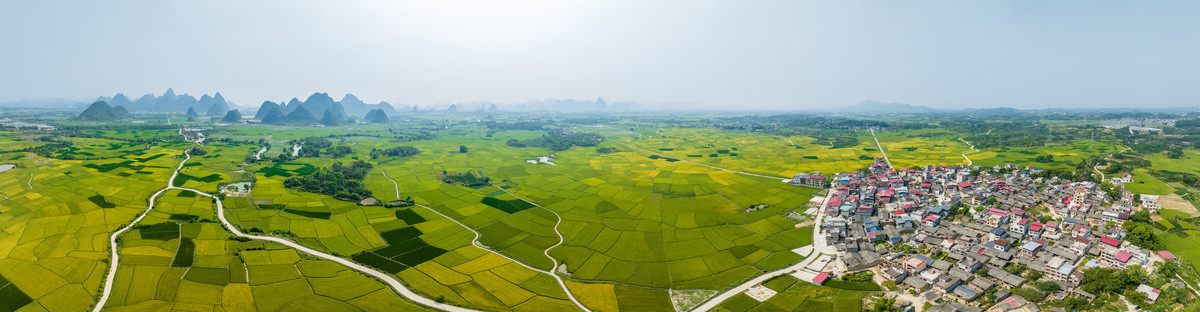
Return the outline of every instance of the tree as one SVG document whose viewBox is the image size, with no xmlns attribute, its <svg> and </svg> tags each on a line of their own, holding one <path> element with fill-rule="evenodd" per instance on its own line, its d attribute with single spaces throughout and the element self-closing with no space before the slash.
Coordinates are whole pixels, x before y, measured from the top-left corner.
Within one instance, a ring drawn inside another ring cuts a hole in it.
<svg viewBox="0 0 1200 312">
<path fill-rule="evenodd" d="M 894 306 L 895 302 L 895 298 L 884 298 L 873 301 L 869 310 L 866 311 L 873 312 L 886 312 L 901 311 L 900 309 Z"/>
<path fill-rule="evenodd" d="M 1139 265 L 1132 265 L 1125 269 L 1119 271 L 1114 268 L 1102 268 L 1100 267 L 1083 269 L 1084 276 L 1080 284 L 1080 288 L 1090 293 L 1096 294 L 1107 293 L 1122 293 L 1126 290 L 1131 289 L 1142 283 L 1149 276 L 1145 268 Z"/>
<path fill-rule="evenodd" d="M 1130 215 L 1129 221 L 1147 223 L 1151 223 L 1151 218 L 1148 210 L 1141 210 Z"/>
<path fill-rule="evenodd" d="M 1012 293 L 1032 302 L 1040 302 L 1045 299 L 1045 294 L 1035 289 L 1027 287 L 1023 287 L 1010 290 Z"/>
<path fill-rule="evenodd" d="M 1146 294 L 1135 290 L 1130 290 L 1125 295 L 1129 302 L 1137 304 L 1145 303 L 1148 298 Z"/>
<path fill-rule="evenodd" d="M 468 148 L 465 146 L 460 145 L 459 148 L 459 152 L 462 153 L 466 153 L 468 152 Z"/>
<path fill-rule="evenodd" d="M 1097 267 L 1083 270 L 1084 274 L 1080 284 L 1080 288 L 1090 293 L 1096 294 L 1114 292 L 1124 287 L 1116 274 L 1116 270 L 1112 268 L 1105 268 Z"/>
<path fill-rule="evenodd" d="M 1177 147 L 1169 150 L 1166 154 L 1168 158 L 1175 159 L 1179 159 L 1183 157 L 1183 151 L 1182 147 Z"/>
<path fill-rule="evenodd" d="M 1058 283 L 1053 281 L 1041 281 L 1037 282 L 1035 287 L 1039 290 L 1043 292 L 1050 293 L 1059 291 L 1060 287 Z"/>
<path fill-rule="evenodd" d="M 1133 244 L 1146 249 L 1156 250 L 1163 249 L 1154 231 L 1153 226 L 1148 222 L 1141 222 L 1135 221 L 1131 216 L 1131 220 L 1123 223 L 1122 226 L 1127 231 L 1126 240 L 1130 241 Z M 1148 212 L 1145 217 L 1148 219 Z M 1146 211 L 1142 211 L 1138 213 L 1143 213 Z"/>
<path fill-rule="evenodd" d="M 1143 266 L 1139 265 L 1131 265 L 1124 270 L 1120 272 L 1121 281 L 1127 286 L 1135 286 L 1142 283 L 1144 281 L 1149 277 L 1147 272 Z"/>
<path fill-rule="evenodd" d="M 1179 269 L 1179 265 L 1177 261 L 1166 261 L 1158 264 L 1158 268 L 1156 272 L 1159 276 L 1165 279 L 1172 279 L 1177 273 Z"/>
<path fill-rule="evenodd" d="M 1019 275 L 1026 270 L 1026 266 L 1021 264 L 1009 264 L 1008 266 L 1004 267 L 1004 270 L 1008 272 L 1015 275 Z"/>
<path fill-rule="evenodd" d="M 1043 273 L 1036 271 L 1030 270 L 1026 276 L 1028 281 L 1036 281 L 1040 279 L 1043 275 Z"/>
</svg>

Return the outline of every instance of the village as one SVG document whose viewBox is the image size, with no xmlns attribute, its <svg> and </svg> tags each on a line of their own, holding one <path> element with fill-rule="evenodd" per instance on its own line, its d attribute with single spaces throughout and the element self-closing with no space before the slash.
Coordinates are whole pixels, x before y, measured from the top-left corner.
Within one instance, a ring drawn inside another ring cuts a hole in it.
<svg viewBox="0 0 1200 312">
<path fill-rule="evenodd" d="M 1093 182 L 1068 181 L 1037 176 L 1040 169 L 1010 165 L 990 167 L 972 166 L 927 166 L 917 169 L 894 169 L 881 157 L 863 172 L 843 172 L 827 178 L 818 172 L 797 174 L 790 184 L 829 188 L 818 218 L 821 236 L 813 241 L 837 252 L 834 260 L 816 270 L 810 281 L 818 285 L 840 276 L 867 274 L 890 290 L 888 294 L 902 310 L 949 311 L 1041 311 L 1038 305 L 1013 292 L 1031 288 L 1043 289 L 1046 302 L 1072 297 L 1092 301 L 1097 295 L 1081 289 L 1085 269 L 1098 267 L 1122 270 L 1136 266 L 1151 272 L 1162 262 L 1176 259 L 1170 252 L 1143 249 L 1129 239 L 1121 224 L 1137 213 L 1155 213 L 1159 207 L 1154 196 L 1140 196 L 1119 188 L 1112 192 Z M 1163 292 L 1141 283 L 1135 290 L 1152 304 Z M 1113 178 L 1119 184 L 1122 178 Z"/>
</svg>

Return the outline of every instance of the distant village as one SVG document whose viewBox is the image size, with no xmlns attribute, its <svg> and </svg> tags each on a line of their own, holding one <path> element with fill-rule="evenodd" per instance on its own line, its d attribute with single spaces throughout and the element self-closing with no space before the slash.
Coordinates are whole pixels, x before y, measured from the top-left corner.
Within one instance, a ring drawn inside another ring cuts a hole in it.
<svg viewBox="0 0 1200 312">
<path fill-rule="evenodd" d="M 1118 225 L 1140 210 L 1157 211 L 1156 196 L 1137 196 L 1122 189 L 1115 200 L 1095 183 L 1031 177 L 1041 169 L 1011 165 L 991 167 L 971 166 L 928 166 L 918 169 L 894 169 L 879 158 L 864 172 L 845 172 L 826 177 L 819 172 L 797 174 L 789 183 L 829 189 L 817 224 L 823 237 L 814 240 L 814 244 L 825 244 L 837 251 L 837 255 L 812 282 L 822 284 L 834 275 L 871 271 L 878 282 L 889 281 L 895 285 L 898 303 L 913 304 L 920 302 L 938 303 L 925 311 L 1039 311 L 1039 306 L 1009 292 L 1032 282 L 1005 269 L 1019 266 L 1024 271 L 1039 272 L 1042 281 L 1050 280 L 1059 284 L 1059 291 L 1048 293 L 1047 301 L 1073 295 L 1091 300 L 1097 296 L 1079 288 L 1085 268 L 1100 267 L 1123 269 L 1137 264 L 1151 271 L 1154 263 L 1175 258 L 1170 252 L 1143 249 L 1125 240 L 1127 234 Z M 1148 302 L 1156 301 L 1161 291 L 1141 284 L 1136 290 L 1145 294 Z M 1112 178 L 1112 183 L 1128 182 L 1128 176 Z M 989 294 L 986 305 L 980 303 L 983 294 Z"/>
</svg>

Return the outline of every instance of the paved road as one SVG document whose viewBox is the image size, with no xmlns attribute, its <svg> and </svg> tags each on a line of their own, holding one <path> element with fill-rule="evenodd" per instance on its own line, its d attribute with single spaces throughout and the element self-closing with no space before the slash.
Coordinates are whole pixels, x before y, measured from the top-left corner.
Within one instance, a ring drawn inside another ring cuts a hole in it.
<svg viewBox="0 0 1200 312">
<path fill-rule="evenodd" d="M 472 232 L 475 236 L 472 241 L 472 245 L 507 259 L 536 272 L 547 274 L 556 279 L 560 286 L 574 304 L 583 311 L 592 312 L 579 301 L 578 301 L 560 277 L 552 271 L 537 268 L 499 252 L 480 242 L 481 234 L 469 226 L 428 206 L 414 202 L 414 205 L 425 208 L 441 216 L 458 224 L 464 228 Z M 561 221 L 561 217 L 556 212 L 550 211 L 559 217 L 553 229 L 560 238 L 560 242 L 546 249 L 544 253 L 554 264 L 551 270 L 554 270 L 558 265 L 556 259 L 549 255 L 548 251 L 559 245 L 563 242 L 563 238 L 561 234 L 558 230 L 558 226 Z M 387 174 L 382 168 L 378 168 L 383 175 L 394 184 L 396 198 L 400 199 L 400 193 L 398 187 L 398 183 Z M 532 202 L 526 201 L 536 206 L 541 207 L 540 205 Z M 507 193 L 513 194 L 502 188 L 499 188 Z"/>
<path fill-rule="evenodd" d="M 832 196 L 826 196 L 819 209 L 813 228 L 813 247 L 813 251 L 801 262 L 785 268 L 769 272 L 737 286 L 722 293 L 712 298 L 700 305 L 692 309 L 691 312 L 703 312 L 708 311 L 716 307 L 721 303 L 745 291 L 774 277 L 794 272 L 802 269 L 809 264 L 819 258 L 822 253 L 831 254 L 837 252 L 826 244 L 824 237 L 820 231 L 824 208 Z M 833 194 L 833 190 L 830 190 L 830 194 Z"/>
<path fill-rule="evenodd" d="M 677 157 L 645 149 L 626 143 L 615 140 L 608 140 L 632 148 L 661 156 L 668 157 L 689 163 L 702 166 L 720 170 L 732 172 L 745 175 L 766 178 L 783 180 L 789 178 L 784 177 L 765 175 L 752 173 L 724 168 L 701 163 L 691 161 Z"/>
<path fill-rule="evenodd" d="M 893 166 L 877 138 L 873 129 L 870 131 L 876 143 L 879 150 L 889 167 L 890 168 L 894 168 Z"/>
<path fill-rule="evenodd" d="M 170 188 L 174 180 L 183 166 L 190 157 L 189 153 L 185 152 L 186 158 L 180 163 L 168 181 L 168 187 L 163 188 L 154 193 L 150 198 L 148 208 L 140 214 L 132 222 L 113 233 L 110 237 L 110 244 L 111 254 L 109 270 L 105 279 L 104 287 L 100 298 L 97 302 L 93 310 L 94 312 L 98 312 L 102 310 L 110 296 L 112 288 L 119 262 L 118 246 L 117 241 L 120 235 L 129 230 L 144 218 L 154 207 L 155 199 Z"/>
<path fill-rule="evenodd" d="M 476 310 L 450 305 L 426 298 L 412 291 L 406 287 L 397 279 L 393 276 L 347 260 L 343 258 L 324 253 L 298 244 L 286 239 L 268 236 L 250 235 L 243 233 L 228 221 L 225 216 L 223 204 L 220 200 L 216 200 L 218 217 L 223 225 L 234 235 L 252 239 L 269 241 L 285 245 L 311 255 L 324 259 L 336 262 L 384 281 L 394 290 L 406 298 L 422 305 L 443 311 L 458 312 L 472 312 Z M 216 199 L 215 196 L 193 189 L 177 188 L 189 190 L 208 197 Z"/>
</svg>

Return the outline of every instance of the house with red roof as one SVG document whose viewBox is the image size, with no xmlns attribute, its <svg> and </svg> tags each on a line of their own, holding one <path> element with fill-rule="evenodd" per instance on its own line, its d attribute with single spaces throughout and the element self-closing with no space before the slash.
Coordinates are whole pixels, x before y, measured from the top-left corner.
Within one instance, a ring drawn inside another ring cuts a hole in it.
<svg viewBox="0 0 1200 312">
<path fill-rule="evenodd" d="M 1019 236 L 1024 236 L 1027 232 L 1030 221 L 1029 218 L 1023 218 L 1018 220 L 1010 225 L 1009 231 L 1010 235 Z"/>
<path fill-rule="evenodd" d="M 1146 260 L 1146 255 L 1141 253 L 1138 248 L 1134 247 L 1133 252 L 1126 250 L 1120 250 L 1112 249 L 1102 252 L 1100 258 L 1100 265 L 1107 267 L 1112 267 L 1124 269 L 1130 265 L 1136 264 L 1143 265 Z M 1132 253 L 1134 252 L 1138 252 L 1138 254 Z"/>
<path fill-rule="evenodd" d="M 1008 211 L 1003 210 L 994 208 L 990 208 L 985 210 L 984 223 L 993 228 L 1008 223 Z"/>
<path fill-rule="evenodd" d="M 813 283 L 817 285 L 822 285 L 827 282 L 831 278 L 830 275 L 824 272 L 820 272 L 822 273 L 817 274 L 812 280 Z"/>
<path fill-rule="evenodd" d="M 1047 223 L 1043 227 L 1043 232 L 1041 236 L 1047 239 L 1056 240 L 1061 239 L 1061 233 L 1059 230 L 1058 223 L 1052 221 Z"/>
<path fill-rule="evenodd" d="M 1034 238 L 1038 238 L 1041 236 L 1043 229 L 1044 224 L 1043 224 L 1039 222 L 1032 222 L 1029 227 L 1027 231 L 1027 235 L 1031 236 Z"/>
</svg>

